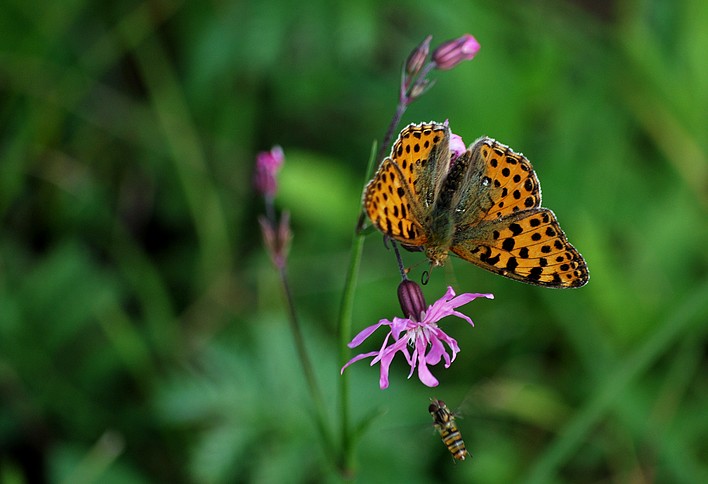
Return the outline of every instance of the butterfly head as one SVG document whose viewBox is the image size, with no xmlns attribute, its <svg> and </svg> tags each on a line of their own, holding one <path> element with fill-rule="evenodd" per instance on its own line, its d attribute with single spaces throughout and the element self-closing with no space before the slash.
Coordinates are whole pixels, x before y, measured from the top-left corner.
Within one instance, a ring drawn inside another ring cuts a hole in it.
<svg viewBox="0 0 708 484">
<path fill-rule="evenodd" d="M 430 246 L 425 249 L 426 255 L 430 262 L 432 267 L 440 266 L 444 265 L 448 258 L 448 250 L 440 247 Z"/>
</svg>

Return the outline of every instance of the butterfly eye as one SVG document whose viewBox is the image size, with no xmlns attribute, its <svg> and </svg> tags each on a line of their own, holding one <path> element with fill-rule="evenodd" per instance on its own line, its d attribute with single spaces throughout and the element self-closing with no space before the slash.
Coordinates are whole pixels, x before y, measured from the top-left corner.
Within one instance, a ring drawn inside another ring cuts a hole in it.
<svg viewBox="0 0 708 484">
<path fill-rule="evenodd" d="M 485 187 L 489 186 L 491 182 L 491 178 L 484 176 L 482 179 L 482 185 Z"/>
</svg>

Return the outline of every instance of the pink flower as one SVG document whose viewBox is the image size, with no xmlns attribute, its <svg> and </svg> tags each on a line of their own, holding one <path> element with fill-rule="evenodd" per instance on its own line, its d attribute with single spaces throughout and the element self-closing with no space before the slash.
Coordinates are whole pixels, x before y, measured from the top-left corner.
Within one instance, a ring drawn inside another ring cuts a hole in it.
<svg viewBox="0 0 708 484">
<path fill-rule="evenodd" d="M 463 141 L 461 136 L 451 133 L 449 144 L 449 148 L 451 153 L 451 158 L 450 162 L 451 164 L 461 155 L 467 151 L 467 149 Z M 444 124 L 449 127 L 449 120 L 446 119 Z"/>
<path fill-rule="evenodd" d="M 256 190 L 266 197 L 273 198 L 277 190 L 277 184 L 276 175 L 284 161 L 284 152 L 280 146 L 275 146 L 269 151 L 260 152 L 257 156 L 255 171 L 253 180 Z"/>
<path fill-rule="evenodd" d="M 467 149 L 461 137 L 457 134 L 451 133 L 450 141 L 449 143 L 449 147 L 451 154 L 451 162 L 452 162 L 461 155 L 466 152 Z"/>
<path fill-rule="evenodd" d="M 423 310 L 425 303 L 419 286 L 411 281 L 403 281 L 399 287 L 399 299 L 406 318 L 394 317 L 393 322 L 383 318 L 376 324 L 363 329 L 348 345 L 351 349 L 358 346 L 381 326 L 390 326 L 390 331 L 386 336 L 380 350 L 357 355 L 342 367 L 341 372 L 354 362 L 373 356 L 372 365 L 381 362 L 379 388 L 384 389 L 389 386 L 389 367 L 396 353 L 402 352 L 411 368 L 408 378 L 412 375 L 417 366 L 419 380 L 428 387 L 438 386 L 438 381 L 429 370 L 428 366 L 433 366 L 444 360 L 446 369 L 450 366 L 460 349 L 455 339 L 447 335 L 436 323 L 447 316 L 456 316 L 463 319 L 473 326 L 472 320 L 467 316 L 457 311 L 457 308 L 479 297 L 493 299 L 493 294 L 466 293 L 456 296 L 451 286 L 442 298 Z M 449 347 L 449 353 L 444 346 Z"/>
<path fill-rule="evenodd" d="M 432 57 L 433 61 L 438 69 L 445 70 L 451 69 L 464 60 L 470 60 L 475 57 L 480 48 L 478 41 L 471 34 L 466 34 L 459 38 L 448 41 L 440 45 L 434 52 Z"/>
</svg>

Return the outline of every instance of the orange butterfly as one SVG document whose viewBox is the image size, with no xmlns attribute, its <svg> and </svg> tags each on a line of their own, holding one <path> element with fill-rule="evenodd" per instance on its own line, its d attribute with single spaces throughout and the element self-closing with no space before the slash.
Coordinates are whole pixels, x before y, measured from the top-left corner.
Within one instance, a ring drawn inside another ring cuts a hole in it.
<svg viewBox="0 0 708 484">
<path fill-rule="evenodd" d="M 581 255 L 568 241 L 551 210 L 541 207 L 541 194 L 539 181 L 529 161 L 522 155 L 488 137 L 482 137 L 464 153 L 451 162 L 450 140 L 451 134 L 448 125 L 433 122 L 426 124 L 412 124 L 403 129 L 393 146 L 391 155 L 383 161 L 376 174 L 364 189 L 364 209 L 373 223 L 380 231 L 409 248 L 422 248 L 433 265 L 442 266 L 448 258 L 448 251 L 487 270 L 518 281 L 554 288 L 580 287 L 587 283 L 589 276 L 587 266 Z"/>
</svg>

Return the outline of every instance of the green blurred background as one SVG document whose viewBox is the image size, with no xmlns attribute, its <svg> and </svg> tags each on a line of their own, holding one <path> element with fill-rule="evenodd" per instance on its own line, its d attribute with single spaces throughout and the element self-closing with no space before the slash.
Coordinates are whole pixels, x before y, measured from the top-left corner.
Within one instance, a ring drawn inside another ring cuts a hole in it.
<svg viewBox="0 0 708 484">
<path fill-rule="evenodd" d="M 430 303 L 451 283 L 460 292 L 494 292 L 495 301 L 477 300 L 462 309 L 477 323 L 474 330 L 458 319 L 443 324 L 463 349 L 451 369 L 434 368 L 441 386 L 430 390 L 408 375 L 402 357 L 393 363 L 389 390 L 378 389 L 378 369 L 361 362 L 350 368 L 354 420 L 381 412 L 355 448 L 356 478 L 361 482 L 708 482 L 708 255 L 708 28 L 708 3 L 702 0 L 401 2 L 372 0 L 353 2 L 309 1 L 115 2 L 2 0 L 0 20 L 0 478 L 4 482 L 327 482 L 340 479 L 323 451 L 312 419 L 311 404 L 295 354 L 278 277 L 262 247 L 257 218 L 264 207 L 250 185 L 255 153 L 280 143 L 287 154 L 276 205 L 291 212 L 294 236 L 289 267 L 297 307 L 332 420 L 336 422 L 338 374 L 336 320 L 371 143 L 381 139 L 394 111 L 402 60 L 429 33 L 434 45 L 469 31 L 483 45 L 476 59 L 447 72 L 433 72 L 436 85 L 407 111 L 402 123 L 447 119 L 468 144 L 485 133 L 529 156 L 542 182 L 544 200 L 589 264 L 591 280 L 582 290 L 557 291 L 515 283 L 456 260 L 424 289 Z M 374 234 L 366 240 L 354 310 L 354 331 L 401 312 L 395 295 L 398 278 L 394 257 Z M 442 398 L 465 418 L 458 421 L 473 460 L 456 465 L 434 432 L 427 411 L 429 397 Z M 369 352 L 379 346 L 383 331 L 361 347 Z M 404 254 L 409 266 L 424 260 L 421 254 Z"/>
</svg>

